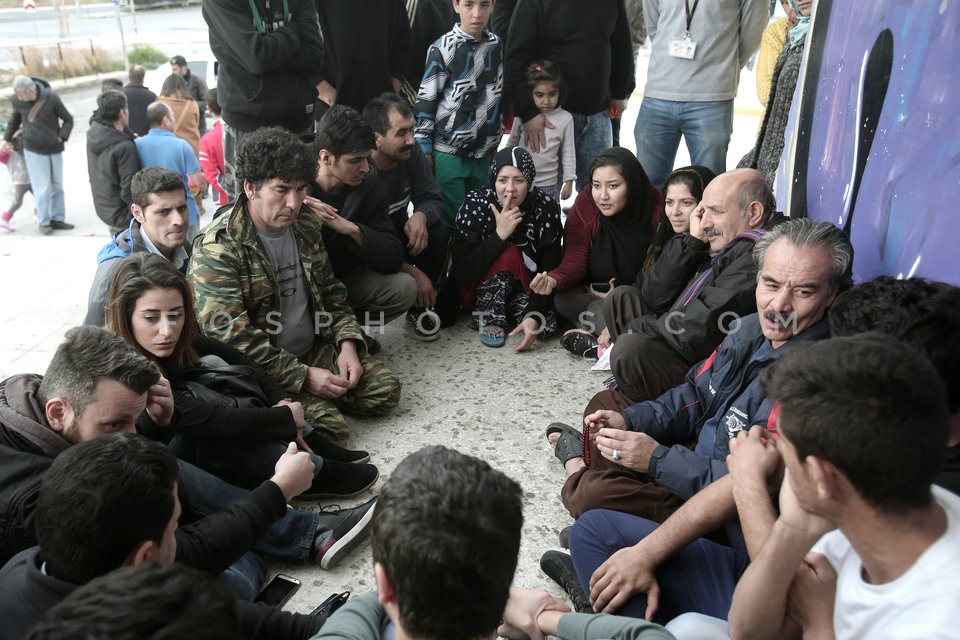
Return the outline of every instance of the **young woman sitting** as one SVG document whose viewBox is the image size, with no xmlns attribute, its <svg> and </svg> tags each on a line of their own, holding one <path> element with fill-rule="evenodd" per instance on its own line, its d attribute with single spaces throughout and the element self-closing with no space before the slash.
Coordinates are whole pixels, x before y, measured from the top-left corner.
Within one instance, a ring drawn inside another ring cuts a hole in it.
<svg viewBox="0 0 960 640">
<path fill-rule="evenodd" d="M 541 295 L 554 294 L 556 313 L 583 329 L 565 334 L 562 344 L 570 348 L 569 341 L 582 335 L 593 337 L 601 333 L 604 328 L 601 306 L 607 291 L 618 284 L 633 283 L 640 274 L 662 205 L 659 192 L 652 186 L 641 165 L 633 153 L 621 147 L 614 147 L 604 152 L 595 159 L 590 169 L 590 188 L 581 191 L 568 215 L 564 229 L 563 259 L 555 269 L 539 273 L 531 283 L 532 290 Z"/>
<path fill-rule="evenodd" d="M 148 437 L 165 442 L 181 458 L 234 484 L 251 490 L 273 475 L 275 463 L 292 441 L 313 455 L 316 476 L 312 487 L 299 497 L 306 499 L 353 496 L 371 487 L 379 477 L 377 467 L 366 463 L 370 454 L 341 448 L 314 431 L 305 419 L 300 403 L 291 401 L 261 368 L 238 351 L 197 331 L 193 296 L 184 275 L 166 259 L 148 252 L 138 252 L 122 260 L 116 270 L 108 298 L 106 326 L 145 356 L 156 361 L 171 386 L 176 410 L 170 427 L 156 427 L 144 413 L 137 429 Z"/>
</svg>

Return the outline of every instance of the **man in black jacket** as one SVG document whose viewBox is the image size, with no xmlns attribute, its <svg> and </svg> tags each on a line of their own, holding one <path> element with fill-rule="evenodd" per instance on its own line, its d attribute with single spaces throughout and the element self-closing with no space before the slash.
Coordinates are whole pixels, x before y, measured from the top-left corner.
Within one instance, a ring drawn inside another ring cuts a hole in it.
<svg viewBox="0 0 960 640">
<path fill-rule="evenodd" d="M 127 227 L 131 219 L 131 180 L 140 168 L 134 137 L 128 128 L 129 116 L 127 101 L 123 91 L 111 90 L 102 93 L 97 99 L 97 109 L 93 114 L 87 134 L 87 164 L 92 194 L 97 215 L 109 228 L 112 235 Z"/>
<path fill-rule="evenodd" d="M 72 230 L 74 225 L 64 222 L 65 212 L 62 151 L 73 127 L 73 118 L 57 95 L 46 81 L 21 75 L 14 79 L 13 85 L 14 95 L 12 99 L 13 112 L 4 135 L 4 140 L 8 142 L 17 134 L 36 200 L 39 231 L 43 235 L 49 235 L 55 230 Z"/>
<path fill-rule="evenodd" d="M 222 109 L 223 147 L 225 167 L 223 185 L 231 200 L 235 200 L 243 187 L 235 181 L 235 155 L 243 135 L 262 127 L 281 126 L 298 134 L 312 130 L 317 87 L 323 78 L 324 45 L 320 30 L 315 0 L 290 0 L 272 3 L 268 0 L 241 2 L 234 0 L 202 0 L 202 14 L 209 28 L 210 47 L 219 62 L 218 97 Z"/>
<path fill-rule="evenodd" d="M 761 173 L 751 169 L 738 169 L 719 175 L 705 188 L 699 208 L 692 214 L 690 232 L 676 236 L 667 243 L 653 270 L 636 284 L 616 287 L 604 300 L 603 313 L 610 338 L 616 345 L 611 355 L 611 368 L 618 385 L 617 391 L 598 393 L 588 406 L 586 414 L 602 408 L 619 410 L 637 402 L 654 399 L 681 382 L 689 368 L 712 353 L 738 318 L 754 312 L 757 269 L 753 256 L 754 244 L 764 231 L 784 218 L 775 212 L 775 200 Z"/>
<path fill-rule="evenodd" d="M 384 91 L 398 91 L 411 57 L 411 40 L 410 23 L 404 1 L 400 0 L 316 0 L 318 13 L 326 49 L 323 72 L 325 77 L 318 87 L 320 97 L 327 105 L 342 104 L 360 110 L 370 100 Z M 425 47 L 418 55 L 421 68 L 426 55 Z M 445 25 L 444 32 L 450 28 L 452 23 Z M 419 77 L 414 92 L 419 85 Z"/>
<path fill-rule="evenodd" d="M 6 595 L 0 603 L 0 616 L 4 621 L 0 638 L 23 638 L 46 612 L 82 584 L 121 566 L 138 566 L 149 562 L 167 566 L 177 561 L 197 567 L 210 562 L 209 554 L 218 552 L 213 530 L 189 525 L 178 529 L 181 508 L 177 493 L 177 460 L 166 446 L 130 433 L 114 433 L 76 444 L 53 461 L 42 482 L 36 508 L 37 546 L 19 553 L 0 570 L 0 589 Z M 283 612 L 267 606 L 238 600 L 236 614 L 244 638 L 308 638 L 323 624 L 324 618 Z M 302 487 L 300 466 L 307 462 L 306 455 L 291 452 L 278 462 L 275 487 L 288 482 Z M 230 535 L 231 519 L 239 517 L 245 505 L 234 505 L 235 514 L 217 515 L 220 535 Z"/>
<path fill-rule="evenodd" d="M 389 205 L 387 191 L 378 181 L 369 159 L 376 146 L 373 130 L 356 110 L 344 105 L 335 105 L 320 120 L 314 147 L 318 155 L 318 169 L 312 197 L 307 197 L 305 203 L 316 212 L 323 223 L 323 238 L 335 276 L 346 286 L 348 302 L 364 327 L 380 326 L 403 314 L 414 304 L 417 294 L 417 285 L 413 277 L 401 271 L 406 255 L 404 246 L 389 215 Z"/>
<path fill-rule="evenodd" d="M 157 95 L 144 85 L 145 71 L 143 66 L 135 64 L 130 67 L 128 74 L 129 80 L 128 84 L 123 87 L 123 91 L 127 99 L 129 116 L 129 129 L 137 136 L 143 136 L 148 133 L 150 126 L 146 116 L 146 110 L 149 105 L 156 101 Z"/>
<path fill-rule="evenodd" d="M 573 115 L 577 162 L 577 190 L 582 189 L 589 181 L 589 166 L 599 153 L 613 145 L 610 117 L 620 116 L 634 87 L 634 63 L 628 22 L 623 0 L 600 0 L 588 3 L 553 0 L 528 0 L 517 3 L 509 27 L 509 37 L 504 58 L 504 81 L 515 114 L 522 119 L 524 147 L 537 152 L 545 142 L 544 128 L 553 126 L 537 109 L 526 81 L 527 68 L 535 61 L 550 60 L 559 66 L 570 92 L 563 107 Z"/>
</svg>

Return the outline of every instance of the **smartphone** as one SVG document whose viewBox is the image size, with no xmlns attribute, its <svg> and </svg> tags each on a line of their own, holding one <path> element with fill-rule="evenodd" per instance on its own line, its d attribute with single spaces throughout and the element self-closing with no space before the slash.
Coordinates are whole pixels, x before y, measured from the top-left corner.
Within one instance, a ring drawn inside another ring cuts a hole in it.
<svg viewBox="0 0 960 640">
<path fill-rule="evenodd" d="M 276 608 L 281 608 L 298 589 L 301 585 L 301 581 L 293 577 L 278 573 L 256 597 L 255 601 Z"/>
<path fill-rule="evenodd" d="M 609 292 L 610 288 L 610 282 L 595 282 L 591 284 L 593 289 L 599 293 L 605 293 Z"/>
<path fill-rule="evenodd" d="M 328 618 L 331 615 L 344 604 L 347 602 L 351 592 L 349 590 L 342 593 L 334 593 L 309 614 L 315 616 L 321 615 Z"/>
</svg>

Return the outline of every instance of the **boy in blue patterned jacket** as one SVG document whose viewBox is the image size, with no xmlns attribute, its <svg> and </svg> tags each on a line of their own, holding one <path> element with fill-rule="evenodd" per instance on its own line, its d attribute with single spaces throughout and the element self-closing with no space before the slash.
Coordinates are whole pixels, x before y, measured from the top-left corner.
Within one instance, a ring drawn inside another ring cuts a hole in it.
<svg viewBox="0 0 960 640">
<path fill-rule="evenodd" d="M 415 137 L 433 169 L 445 203 L 445 223 L 452 231 L 456 214 L 468 191 L 487 184 L 491 152 L 495 150 L 501 138 L 500 104 L 503 85 L 502 47 L 500 39 L 486 28 L 496 0 L 454 0 L 454 7 L 461 21 L 428 48 L 424 74 L 415 104 L 416 124 Z"/>
</svg>

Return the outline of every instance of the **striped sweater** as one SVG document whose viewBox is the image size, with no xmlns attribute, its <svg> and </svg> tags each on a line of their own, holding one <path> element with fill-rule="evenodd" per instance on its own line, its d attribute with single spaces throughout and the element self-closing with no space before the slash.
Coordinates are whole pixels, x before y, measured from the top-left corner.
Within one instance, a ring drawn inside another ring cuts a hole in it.
<svg viewBox="0 0 960 640">
<path fill-rule="evenodd" d="M 502 47 L 498 37 L 487 30 L 479 40 L 467 34 L 457 25 L 439 39 L 428 50 L 425 70 L 414 108 L 417 122 L 415 136 L 424 153 L 428 154 L 435 150 L 464 157 L 481 158 L 497 147 L 501 137 L 500 105 L 503 85 Z"/>
</svg>

